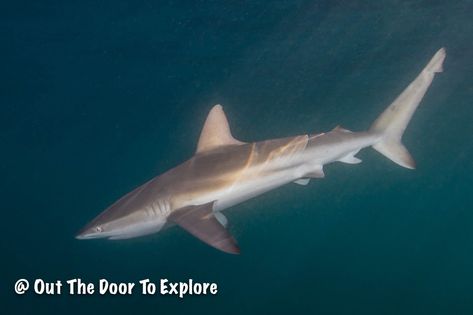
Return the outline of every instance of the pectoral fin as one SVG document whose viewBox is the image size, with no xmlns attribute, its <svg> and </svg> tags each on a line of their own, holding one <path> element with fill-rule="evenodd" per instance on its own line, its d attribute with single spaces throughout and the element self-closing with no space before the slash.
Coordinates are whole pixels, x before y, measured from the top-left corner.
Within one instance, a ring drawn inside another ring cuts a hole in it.
<svg viewBox="0 0 473 315">
<path fill-rule="evenodd" d="M 236 254 L 241 253 L 235 240 L 215 216 L 213 212 L 213 202 L 201 205 L 184 207 L 173 212 L 168 218 L 169 219 L 191 234 L 207 244 L 227 253 Z"/>
<path fill-rule="evenodd" d="M 219 221 L 222 226 L 226 228 L 228 224 L 228 219 L 220 212 L 214 212 L 214 215 L 218 221 Z"/>
</svg>

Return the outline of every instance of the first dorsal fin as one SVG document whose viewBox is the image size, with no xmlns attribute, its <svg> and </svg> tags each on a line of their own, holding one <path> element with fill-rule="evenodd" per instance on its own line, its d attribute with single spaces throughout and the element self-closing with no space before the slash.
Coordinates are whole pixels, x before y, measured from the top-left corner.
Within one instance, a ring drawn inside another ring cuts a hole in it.
<svg viewBox="0 0 473 315">
<path fill-rule="evenodd" d="M 229 126 L 227 119 L 223 110 L 222 106 L 218 104 L 213 107 L 209 113 L 206 120 L 203 128 L 200 135 L 197 148 L 197 153 L 210 150 L 216 148 L 220 146 L 228 145 L 243 144 L 243 143 L 233 138 Z"/>
</svg>

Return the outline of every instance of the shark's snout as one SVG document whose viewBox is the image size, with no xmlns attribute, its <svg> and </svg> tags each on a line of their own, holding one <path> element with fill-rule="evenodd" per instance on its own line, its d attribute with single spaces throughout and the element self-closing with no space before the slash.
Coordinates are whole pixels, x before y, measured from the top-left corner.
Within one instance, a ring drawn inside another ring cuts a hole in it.
<svg viewBox="0 0 473 315">
<path fill-rule="evenodd" d="M 101 225 L 97 224 L 96 224 L 92 222 L 83 227 L 76 235 L 75 238 L 80 240 L 85 239 L 89 239 L 105 237 L 105 235 L 103 235 L 103 229 Z"/>
</svg>

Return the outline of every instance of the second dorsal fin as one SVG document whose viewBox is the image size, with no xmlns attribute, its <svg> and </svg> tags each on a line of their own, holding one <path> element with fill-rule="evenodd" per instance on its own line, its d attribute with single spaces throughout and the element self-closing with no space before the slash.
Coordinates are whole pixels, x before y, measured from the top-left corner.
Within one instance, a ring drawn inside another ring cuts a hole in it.
<svg viewBox="0 0 473 315">
<path fill-rule="evenodd" d="M 223 110 L 222 106 L 218 104 L 213 107 L 209 113 L 206 120 L 203 128 L 201 132 L 197 147 L 197 153 L 210 150 L 216 148 L 220 146 L 229 145 L 243 144 L 243 142 L 236 140 L 232 135 L 229 126 L 228 121 Z"/>
<path fill-rule="evenodd" d="M 337 125 L 332 131 L 339 131 L 348 133 L 352 133 L 353 132 L 349 130 L 340 126 L 341 125 Z"/>
</svg>

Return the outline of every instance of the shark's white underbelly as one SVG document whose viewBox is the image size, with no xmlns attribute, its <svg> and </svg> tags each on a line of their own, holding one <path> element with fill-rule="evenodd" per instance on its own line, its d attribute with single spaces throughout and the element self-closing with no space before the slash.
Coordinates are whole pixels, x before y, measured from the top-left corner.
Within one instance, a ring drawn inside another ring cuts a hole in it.
<svg viewBox="0 0 473 315">
<path fill-rule="evenodd" d="M 214 202 L 214 211 L 221 211 L 279 187 L 305 177 L 314 177 L 310 174 L 316 173 L 320 175 L 323 165 L 336 161 L 350 154 L 354 154 L 364 147 L 372 144 L 378 140 L 374 135 L 367 135 L 354 138 L 350 136 L 347 140 L 331 144 L 316 145 L 291 155 L 281 157 L 242 169 L 231 174 L 228 179 L 224 180 L 227 184 L 204 192 L 200 189 L 197 193 L 191 192 L 187 193 L 174 200 L 174 204 L 175 208 L 181 208 L 186 206 L 199 205 Z M 197 187 L 205 186 L 205 180 L 202 185 L 194 184 Z"/>
<path fill-rule="evenodd" d="M 216 202 L 214 205 L 214 211 L 221 211 L 255 197 L 269 191 L 291 182 L 298 178 L 294 169 L 288 169 L 286 170 L 277 171 L 267 175 L 246 180 L 244 180 L 215 193 L 210 199 L 215 198 Z"/>
<path fill-rule="evenodd" d="M 348 143 L 340 144 L 320 148 L 309 148 L 297 155 L 280 161 L 262 170 L 251 170 L 240 180 L 229 186 L 214 192 L 205 196 L 206 202 L 216 201 L 214 208 L 215 211 L 221 211 L 269 191 L 302 178 L 315 171 L 319 171 L 324 165 L 335 161 L 349 154 L 354 153 L 378 140 L 371 136 L 368 137 L 362 137 Z"/>
<path fill-rule="evenodd" d="M 302 163 L 302 154 L 299 158 L 286 161 L 281 161 L 270 166 L 264 166 L 259 169 L 254 169 L 250 170 L 239 179 L 227 186 L 209 193 L 199 198 L 198 203 L 205 203 L 215 201 L 214 207 L 214 211 L 221 211 L 255 197 L 301 178 L 306 174 L 312 171 L 317 166 L 312 163 Z"/>
<path fill-rule="evenodd" d="M 280 158 L 273 160 L 241 170 L 232 175 L 232 180 L 228 180 L 228 184 L 212 190 L 205 192 L 186 194 L 174 201 L 177 208 L 188 206 L 206 204 L 215 201 L 213 210 L 219 212 L 260 195 L 264 193 L 295 181 L 306 176 L 316 170 L 320 170 L 324 165 L 337 160 L 348 154 L 358 150 L 372 143 L 375 139 L 364 137 L 360 137 L 359 139 L 345 143 L 326 146 L 321 146 L 309 148 L 298 154 Z M 157 232 L 162 229 L 166 220 L 162 217 L 151 217 L 147 220 L 143 220 L 143 224 L 139 224 L 131 228 L 123 235 L 112 238 L 117 239 L 128 238 Z"/>
</svg>

